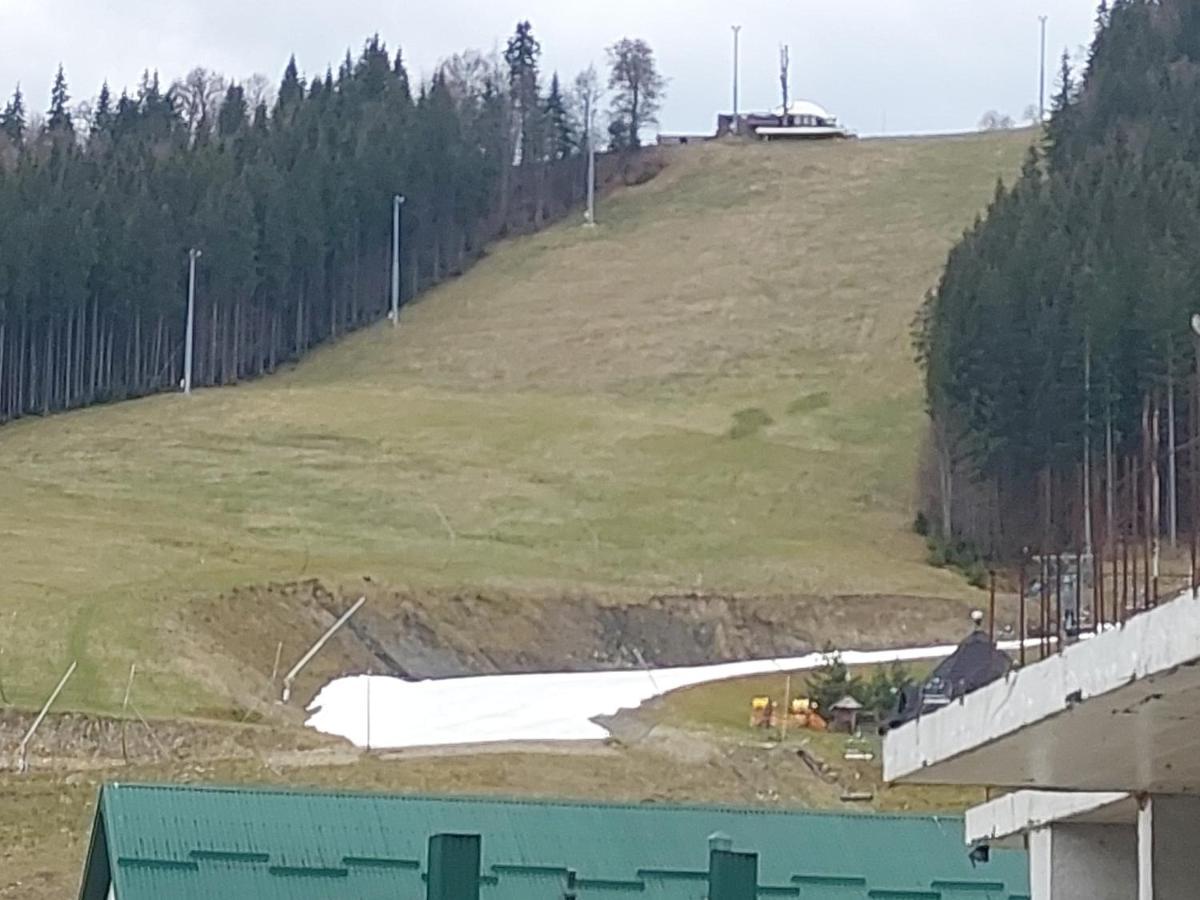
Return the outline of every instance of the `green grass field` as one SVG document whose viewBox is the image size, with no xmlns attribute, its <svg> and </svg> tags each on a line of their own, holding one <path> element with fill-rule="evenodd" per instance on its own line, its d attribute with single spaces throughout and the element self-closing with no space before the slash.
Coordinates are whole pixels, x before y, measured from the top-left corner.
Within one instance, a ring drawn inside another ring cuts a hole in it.
<svg viewBox="0 0 1200 900">
<path fill-rule="evenodd" d="M 819 732 L 793 726 L 785 732 L 776 728 L 766 731 L 749 727 L 750 701 L 755 696 L 770 696 L 780 709 L 787 709 L 787 698 L 807 696 L 807 683 L 813 672 L 799 672 L 745 677 L 678 690 L 649 703 L 646 714 L 660 723 L 694 735 L 712 734 L 726 739 L 780 741 L 782 747 L 802 747 L 837 770 L 839 788 L 872 794 L 866 808 L 884 811 L 933 810 L 959 811 L 987 800 L 987 792 L 981 788 L 964 787 L 887 785 L 882 778 L 882 739 L 878 734 L 877 724 L 868 720 L 854 736 L 833 731 Z M 904 666 L 911 677 L 918 681 L 927 677 L 937 663 L 925 661 Z M 845 761 L 844 754 L 850 748 L 871 751 L 875 759 L 865 761 Z M 863 666 L 851 669 L 852 675 L 868 679 L 878 667 Z"/>
<path fill-rule="evenodd" d="M 176 615 L 181 603 L 247 584 L 307 577 L 373 579 L 401 587 L 469 586 L 636 597 L 667 588 L 772 593 L 966 596 L 960 579 L 925 566 L 923 544 L 909 531 L 914 466 L 923 423 L 920 386 L 908 339 L 910 322 L 954 239 L 988 200 L 997 177 L 1014 175 L 1031 136 L 1020 134 L 795 146 L 685 148 L 658 179 L 605 201 L 595 231 L 568 224 L 499 246 L 473 270 L 406 310 L 398 331 L 382 324 L 324 349 L 291 372 L 237 388 L 164 396 L 0 428 L 0 676 L 11 700 L 28 706 L 45 694 L 72 658 L 81 664 L 63 705 L 96 710 L 118 709 L 129 662 L 138 661 L 143 708 L 163 713 L 198 708 L 226 691 L 218 658 Z"/>
</svg>

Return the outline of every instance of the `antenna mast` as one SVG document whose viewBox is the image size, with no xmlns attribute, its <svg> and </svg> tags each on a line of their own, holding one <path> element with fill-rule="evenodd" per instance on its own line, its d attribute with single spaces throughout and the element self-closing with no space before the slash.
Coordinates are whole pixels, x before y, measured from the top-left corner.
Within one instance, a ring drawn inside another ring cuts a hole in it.
<svg viewBox="0 0 1200 900">
<path fill-rule="evenodd" d="M 781 124 L 786 125 L 789 107 L 790 57 L 790 52 L 789 45 L 781 45 L 780 54 L 780 78 L 782 90 L 782 97 L 783 103 L 781 117 Z"/>
</svg>

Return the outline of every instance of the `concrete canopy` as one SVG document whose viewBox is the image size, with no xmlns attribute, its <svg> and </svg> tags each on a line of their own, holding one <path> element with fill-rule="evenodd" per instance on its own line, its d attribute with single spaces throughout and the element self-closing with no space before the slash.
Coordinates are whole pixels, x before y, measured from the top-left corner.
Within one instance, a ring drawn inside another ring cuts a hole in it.
<svg viewBox="0 0 1200 900">
<path fill-rule="evenodd" d="M 1188 592 L 1175 600 L 990 685 L 945 708 L 890 732 L 885 742 L 884 757 L 886 780 L 910 783 L 1039 787 L 1059 790 L 1170 793 L 1200 792 L 1200 598 Z"/>
<path fill-rule="evenodd" d="M 995 799 L 967 811 L 965 821 L 965 837 L 968 844 L 1004 842 L 1054 824 L 1137 824 L 1138 804 L 1135 796 L 1125 793 L 1088 793 L 1029 791 L 1018 791 Z"/>
</svg>

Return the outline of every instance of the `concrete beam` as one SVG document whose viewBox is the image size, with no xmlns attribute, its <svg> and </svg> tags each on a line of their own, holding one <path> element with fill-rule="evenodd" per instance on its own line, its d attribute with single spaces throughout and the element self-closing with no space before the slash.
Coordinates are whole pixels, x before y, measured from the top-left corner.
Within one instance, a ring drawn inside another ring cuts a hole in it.
<svg viewBox="0 0 1200 900">
<path fill-rule="evenodd" d="M 965 818 L 965 835 L 967 844 L 990 843 L 1025 835 L 1054 824 L 1068 823 L 1089 824 L 1122 824 L 1132 826 L 1136 824 L 1138 808 L 1137 801 L 1132 795 L 1124 793 L 1081 793 L 1038 791 L 1017 791 L 967 810 Z"/>
<path fill-rule="evenodd" d="M 1093 792 L 1183 793 L 1200 790 L 1200 757 L 1193 748 L 1200 745 L 1200 599 L 1189 592 L 1171 602 L 1135 618 L 1120 627 L 1070 647 L 888 734 L 884 749 L 885 779 L 912 783 L 1032 787 Z"/>
</svg>

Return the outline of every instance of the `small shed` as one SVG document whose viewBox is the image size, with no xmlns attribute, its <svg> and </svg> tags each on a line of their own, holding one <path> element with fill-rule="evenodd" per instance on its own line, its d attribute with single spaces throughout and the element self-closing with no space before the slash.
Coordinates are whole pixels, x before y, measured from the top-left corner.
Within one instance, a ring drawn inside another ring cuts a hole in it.
<svg viewBox="0 0 1200 900">
<path fill-rule="evenodd" d="M 852 734 L 856 732 L 858 727 L 858 718 L 863 709 L 863 705 L 851 696 L 846 696 L 832 706 L 832 711 L 833 716 L 832 723 L 833 730 Z"/>
</svg>

